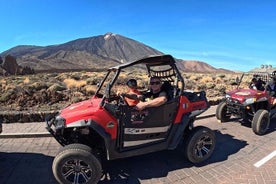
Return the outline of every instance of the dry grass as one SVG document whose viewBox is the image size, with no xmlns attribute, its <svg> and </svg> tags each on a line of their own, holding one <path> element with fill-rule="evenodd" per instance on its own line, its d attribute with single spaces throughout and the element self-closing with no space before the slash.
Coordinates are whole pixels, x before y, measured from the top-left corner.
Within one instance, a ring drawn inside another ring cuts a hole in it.
<svg viewBox="0 0 276 184">
<path fill-rule="evenodd" d="M 86 85 L 88 83 L 84 80 L 80 80 L 70 79 L 65 79 L 63 82 L 66 84 L 67 88 L 71 89 L 72 88 L 80 88 Z"/>
<path fill-rule="evenodd" d="M 48 104 L 77 102 L 78 101 L 90 98 L 94 94 L 97 89 L 97 84 L 105 77 L 105 72 L 67 72 L 69 73 L 40 74 L 24 76 L 14 76 L 6 77 L 0 76 L 1 107 L 5 107 L 12 104 L 17 104 L 13 106 L 18 106 L 18 101 L 25 106 L 37 106 L 36 104 L 48 106 Z M 223 98 L 226 93 L 237 86 L 230 85 L 235 82 L 237 77 L 241 77 L 241 74 L 220 74 L 186 73 L 182 73 L 185 83 L 185 89 L 187 90 L 200 91 L 205 90 L 209 100 L 218 100 Z M 119 91 L 124 92 L 129 89 L 124 85 L 129 78 L 136 78 L 141 89 L 148 89 L 148 75 L 133 71 L 132 72 L 126 72 L 119 76 L 117 86 L 116 84 L 112 90 L 113 94 Z M 241 85 L 241 87 L 248 87 L 250 79 L 245 77 L 244 81 Z M 33 101 L 40 96 L 45 94 L 48 99 L 44 101 Z M 63 100 L 63 102 L 57 100 L 59 99 Z"/>
<path fill-rule="evenodd" d="M 23 82 L 25 84 L 31 83 L 30 82 L 30 81 L 29 77 L 26 77 Z"/>
</svg>

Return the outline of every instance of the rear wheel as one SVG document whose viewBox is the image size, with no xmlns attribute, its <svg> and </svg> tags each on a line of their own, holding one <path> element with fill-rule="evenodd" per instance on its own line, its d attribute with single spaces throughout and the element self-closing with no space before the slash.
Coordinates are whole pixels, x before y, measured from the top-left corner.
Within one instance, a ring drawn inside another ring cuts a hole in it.
<svg viewBox="0 0 276 184">
<path fill-rule="evenodd" d="M 204 161 L 208 159 L 212 154 L 214 150 L 216 142 L 214 132 L 210 129 L 206 127 L 200 126 L 198 126 L 193 129 L 189 134 L 186 141 L 185 139 L 185 145 L 184 153 L 186 157 L 190 162 L 195 163 L 199 163 Z"/>
<path fill-rule="evenodd" d="M 270 121 L 269 112 L 266 110 L 261 109 L 257 111 L 254 116 L 252 122 L 252 128 L 254 133 L 258 135 L 262 135 L 266 133 L 266 132 L 269 127 Z"/>
<path fill-rule="evenodd" d="M 230 117 L 231 117 L 231 113 L 229 111 L 228 113 L 227 106 L 227 105 L 225 101 L 221 102 L 217 107 L 216 112 L 216 117 L 219 121 L 220 122 L 225 122 L 229 121 Z"/>
<path fill-rule="evenodd" d="M 86 145 L 78 144 L 72 144 L 62 148 L 55 158 L 52 167 L 53 173 L 57 181 L 64 184 L 79 183 L 77 184 L 86 183 L 93 184 L 99 181 L 102 174 L 102 167 L 100 162 L 92 153 L 92 149 Z"/>
</svg>

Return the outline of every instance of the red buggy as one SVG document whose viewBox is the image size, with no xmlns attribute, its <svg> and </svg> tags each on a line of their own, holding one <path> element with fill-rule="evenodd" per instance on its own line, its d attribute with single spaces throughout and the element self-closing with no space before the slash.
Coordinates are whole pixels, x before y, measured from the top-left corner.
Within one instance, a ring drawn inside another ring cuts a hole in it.
<svg viewBox="0 0 276 184">
<path fill-rule="evenodd" d="M 52 168 L 56 180 L 61 183 L 96 183 L 100 180 L 102 173 L 101 159 L 105 159 L 110 160 L 155 152 L 166 149 L 171 150 L 175 149 L 180 145 L 184 145 L 184 155 L 191 163 L 199 163 L 204 161 L 212 155 L 216 142 L 214 132 L 207 127 L 199 126 L 194 126 L 194 122 L 197 116 L 209 108 L 209 104 L 204 91 L 200 92 L 184 92 L 184 81 L 176 65 L 174 58 L 169 55 L 161 55 L 144 58 L 136 61 L 124 63 L 108 69 L 107 73 L 99 84 L 98 88 L 94 95 L 91 99 L 71 105 L 62 110 L 55 116 L 47 118 L 46 122 L 48 130 L 63 147 L 54 159 Z M 157 76 L 161 78 L 168 95 L 168 102 L 161 106 L 138 111 L 126 104 L 122 96 L 117 96 L 115 92 L 115 86 L 119 83 L 121 75 L 126 76 L 126 70 L 133 67 L 140 72 L 145 71 L 148 76 Z"/>
</svg>

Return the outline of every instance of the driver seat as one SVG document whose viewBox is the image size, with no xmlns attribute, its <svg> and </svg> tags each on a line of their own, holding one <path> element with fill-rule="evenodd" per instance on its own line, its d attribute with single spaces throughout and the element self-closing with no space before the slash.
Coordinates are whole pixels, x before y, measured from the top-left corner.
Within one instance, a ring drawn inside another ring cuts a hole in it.
<svg viewBox="0 0 276 184">
<path fill-rule="evenodd" d="M 174 88 L 169 81 L 164 81 L 162 85 L 161 90 L 165 91 L 167 95 L 168 100 L 166 101 L 169 101 L 173 99 L 174 97 Z"/>
</svg>

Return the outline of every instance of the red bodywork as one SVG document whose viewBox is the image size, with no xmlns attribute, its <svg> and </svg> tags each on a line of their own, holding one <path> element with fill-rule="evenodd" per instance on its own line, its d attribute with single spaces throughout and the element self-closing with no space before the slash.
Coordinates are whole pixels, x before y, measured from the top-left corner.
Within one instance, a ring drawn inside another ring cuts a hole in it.
<svg viewBox="0 0 276 184">
<path fill-rule="evenodd" d="M 118 121 L 112 116 L 101 106 L 100 105 L 102 99 L 93 96 L 91 99 L 77 103 L 71 105 L 61 111 L 60 114 L 62 117 L 66 119 L 65 125 L 67 126 L 80 120 L 84 120 L 84 121 L 88 122 L 89 118 L 96 122 L 105 129 L 106 132 L 110 134 L 112 139 L 116 139 L 117 135 Z M 108 123 L 109 123 L 112 122 L 115 124 L 114 128 L 107 128 Z"/>
<path fill-rule="evenodd" d="M 69 126 L 71 124 L 78 122 L 79 120 L 83 120 L 87 122 L 90 118 L 91 119 L 104 128 L 107 133 L 110 134 L 112 139 L 116 139 L 117 138 L 118 126 L 118 121 L 100 105 L 102 98 L 92 97 L 91 99 L 77 103 L 71 105 L 67 107 L 60 112 L 60 116 L 62 116 L 65 120 L 66 118 L 65 126 Z M 183 115 L 184 114 L 195 111 L 199 110 L 200 111 L 206 110 L 209 106 L 208 107 L 208 102 L 204 100 L 191 103 L 187 97 L 185 96 L 181 96 L 179 105 L 176 117 L 173 124 L 177 124 L 181 122 L 181 119 Z M 108 128 L 108 125 L 111 121 L 115 126 L 112 128 Z"/>
<path fill-rule="evenodd" d="M 256 101 L 257 101 L 263 98 L 270 98 L 270 97 L 266 91 L 260 91 L 252 89 L 235 89 L 235 90 L 228 92 L 228 94 L 231 98 L 237 100 L 240 104 L 244 103 L 246 99 L 252 98 L 256 98 L 255 102 Z"/>
<path fill-rule="evenodd" d="M 185 114 L 189 113 L 189 112 L 206 110 L 209 106 L 208 102 L 205 100 L 198 101 L 194 102 L 191 103 L 187 97 L 185 96 L 181 96 L 180 99 L 180 103 L 174 123 L 180 123 L 181 121 L 182 115 Z"/>
</svg>

